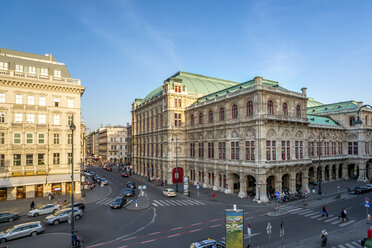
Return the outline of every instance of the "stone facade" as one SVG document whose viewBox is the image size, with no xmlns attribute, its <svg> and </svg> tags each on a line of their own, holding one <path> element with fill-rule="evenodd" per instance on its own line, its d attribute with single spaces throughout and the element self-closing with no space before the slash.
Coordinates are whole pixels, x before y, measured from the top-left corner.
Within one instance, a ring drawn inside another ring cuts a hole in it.
<svg viewBox="0 0 372 248">
<path fill-rule="evenodd" d="M 76 193 L 80 193 L 80 156 L 81 152 L 80 139 L 80 132 L 81 96 L 85 89 L 81 84 L 80 80 L 71 78 L 65 65 L 50 55 L 43 56 L 0 48 L 0 200 L 10 200 L 18 198 L 45 196 L 52 191 L 57 194 L 71 193 L 71 181 L 72 135 L 69 125 L 73 119 L 76 128 L 74 134 L 74 162 L 75 184 Z"/>
<path fill-rule="evenodd" d="M 108 126 L 99 129 L 99 155 L 101 159 L 105 160 L 109 160 L 113 162 L 117 162 L 124 159 L 127 155 L 127 145 L 126 147 L 127 129 L 123 126 Z"/>
<path fill-rule="evenodd" d="M 357 112 L 363 103 L 353 101 L 330 104 L 322 104 L 307 97 L 305 87 L 299 93 L 285 89 L 276 82 L 259 77 L 243 83 L 237 83 L 184 72 L 180 72 L 165 80 L 162 87 L 152 92 L 144 99 L 136 99 L 132 106 L 133 161 L 135 172 L 141 175 L 159 178 L 170 183 L 176 183 L 176 170 L 181 177 L 177 181 L 182 182 L 182 176 L 187 176 L 193 184 L 199 182 L 202 186 L 246 197 L 248 192 L 256 192 L 256 200 L 267 201 L 266 190 L 271 188 L 278 192 L 286 188 L 291 192 L 295 192 L 298 187 L 309 192 L 309 183 L 317 181 L 320 173 L 323 182 L 345 178 L 354 178 L 365 181 L 371 177 L 372 149 L 372 110 L 367 108 L 362 108 L 361 117 L 364 123 L 361 127 L 354 126 L 353 120 L 357 119 Z M 206 94 L 205 88 L 211 89 Z"/>
</svg>

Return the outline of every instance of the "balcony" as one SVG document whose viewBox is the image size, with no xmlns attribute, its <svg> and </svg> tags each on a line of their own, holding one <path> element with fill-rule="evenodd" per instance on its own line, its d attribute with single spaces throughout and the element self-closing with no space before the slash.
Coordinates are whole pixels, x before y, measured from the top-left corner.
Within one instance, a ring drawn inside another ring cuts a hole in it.
<svg viewBox="0 0 372 248">
<path fill-rule="evenodd" d="M 35 79 L 45 81 L 56 81 L 70 84 L 81 85 L 81 81 L 80 79 L 76 79 L 60 77 L 56 77 L 49 75 L 43 75 L 31 73 L 28 74 L 24 72 L 18 72 L 11 70 L 0 70 L 0 76 L 12 78 L 31 79 Z"/>
</svg>

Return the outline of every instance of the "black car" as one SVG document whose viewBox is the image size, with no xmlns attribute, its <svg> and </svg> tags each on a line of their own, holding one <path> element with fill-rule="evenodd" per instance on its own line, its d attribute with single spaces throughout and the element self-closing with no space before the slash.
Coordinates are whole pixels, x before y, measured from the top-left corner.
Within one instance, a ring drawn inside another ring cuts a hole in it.
<svg viewBox="0 0 372 248">
<path fill-rule="evenodd" d="M 8 212 L 3 212 L 1 213 L 0 214 L 0 222 L 11 222 L 19 218 L 20 216 L 17 214 L 12 213 Z"/>
<path fill-rule="evenodd" d="M 110 207 L 114 209 L 118 208 L 122 208 L 126 203 L 126 198 L 124 197 L 116 197 L 110 205 Z"/>
<path fill-rule="evenodd" d="M 135 187 L 136 187 L 134 182 L 133 181 L 129 181 L 127 184 L 127 188 L 135 189 Z"/>
<path fill-rule="evenodd" d="M 123 194 L 124 197 L 131 197 L 135 195 L 134 189 L 130 188 L 127 188 Z"/>
<path fill-rule="evenodd" d="M 76 203 L 74 203 L 74 208 L 78 208 L 82 210 L 86 209 L 85 208 L 85 207 L 84 203 L 78 202 Z M 68 205 L 63 206 L 63 208 L 71 208 L 71 204 L 66 204 Z"/>
<path fill-rule="evenodd" d="M 358 194 L 363 194 L 369 192 L 369 189 L 367 187 L 363 186 L 357 186 L 359 187 L 355 187 L 355 193 Z"/>
</svg>

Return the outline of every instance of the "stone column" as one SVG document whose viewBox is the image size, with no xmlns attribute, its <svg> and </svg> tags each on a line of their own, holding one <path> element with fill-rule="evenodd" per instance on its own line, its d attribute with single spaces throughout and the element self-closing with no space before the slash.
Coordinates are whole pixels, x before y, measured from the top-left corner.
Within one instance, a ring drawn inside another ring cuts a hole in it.
<svg viewBox="0 0 372 248">
<path fill-rule="evenodd" d="M 17 191 L 17 187 L 8 187 L 7 190 L 7 200 L 15 200 L 16 198 Z"/>
<path fill-rule="evenodd" d="M 219 190 L 219 183 L 218 185 L 219 181 L 219 175 L 216 169 L 214 171 L 214 177 L 213 190 L 215 191 Z"/>
<path fill-rule="evenodd" d="M 305 191 L 310 192 L 309 185 L 309 178 L 308 169 L 303 171 L 302 180 L 302 191 L 305 192 Z"/>
<path fill-rule="evenodd" d="M 228 183 L 228 187 L 229 188 L 225 189 L 225 193 L 230 194 L 232 194 L 234 190 L 234 186 L 233 184 L 234 182 L 232 178 L 230 177 L 232 176 L 227 176 L 226 181 L 227 185 Z"/>
<path fill-rule="evenodd" d="M 256 184 L 256 194 L 255 201 L 257 201 L 257 203 L 266 202 L 268 202 L 268 199 L 266 194 L 267 186 L 267 185 L 264 179 L 264 175 L 262 176 L 260 175 L 256 178 L 258 178 L 258 180 Z"/>
<path fill-rule="evenodd" d="M 294 172 L 292 172 L 288 175 L 290 175 L 289 182 L 289 190 L 291 193 L 295 193 L 296 191 L 296 173 Z"/>
<path fill-rule="evenodd" d="M 280 174 L 277 178 L 276 176 L 275 186 L 275 190 L 276 192 L 280 192 L 281 195 L 282 193 L 282 189 L 283 191 L 282 184 L 282 178 Z"/>
<path fill-rule="evenodd" d="M 240 198 L 246 198 L 247 196 L 247 181 L 246 177 L 245 177 L 242 175 L 240 175 L 240 181 L 239 179 L 240 185 L 240 190 L 238 196 Z"/>
<path fill-rule="evenodd" d="M 357 181 L 361 181 L 365 182 L 367 181 L 366 172 L 366 163 L 364 162 L 365 163 L 361 163 L 357 164 L 359 165 L 359 176 L 357 180 Z"/>
<path fill-rule="evenodd" d="M 348 166 L 346 164 L 342 164 L 342 178 L 345 179 L 349 179 L 348 176 Z"/>
<path fill-rule="evenodd" d="M 204 168 L 204 183 L 202 185 L 203 188 L 208 188 L 208 170 L 207 172 L 206 168 Z"/>
</svg>

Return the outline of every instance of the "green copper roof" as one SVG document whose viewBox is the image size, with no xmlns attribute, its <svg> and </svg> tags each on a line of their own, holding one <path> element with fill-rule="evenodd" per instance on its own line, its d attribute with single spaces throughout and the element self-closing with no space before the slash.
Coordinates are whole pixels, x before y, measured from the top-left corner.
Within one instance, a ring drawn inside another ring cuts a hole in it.
<svg viewBox="0 0 372 248">
<path fill-rule="evenodd" d="M 326 104 L 310 107 L 308 107 L 308 114 L 321 114 L 331 112 L 349 110 L 354 110 L 359 108 L 358 102 L 354 101 L 345 101 L 347 102 L 342 102 L 330 104 Z"/>
<path fill-rule="evenodd" d="M 153 98 L 161 94 L 163 89 L 162 85 L 161 87 L 160 85 L 159 87 L 152 91 L 143 99 L 142 100 L 139 104 L 140 104 Z"/>
<path fill-rule="evenodd" d="M 335 126 L 341 126 L 332 119 L 328 117 L 318 116 L 308 114 L 308 116 L 307 117 L 311 125 L 312 124 L 322 125 Z"/>
<path fill-rule="evenodd" d="M 307 106 L 308 108 L 317 106 L 321 105 L 325 105 L 322 103 L 317 101 L 316 102 L 314 98 L 308 97 Z"/>
<path fill-rule="evenodd" d="M 201 102 L 212 99 L 216 97 L 228 94 L 242 89 L 249 88 L 255 85 L 255 80 L 253 79 L 254 80 L 247 81 L 222 90 L 214 92 L 213 93 L 199 98 L 197 102 Z M 280 86 L 278 82 L 265 79 L 262 79 L 262 84 L 265 86 L 273 87 L 281 89 L 286 90 L 286 89 Z"/>
</svg>

